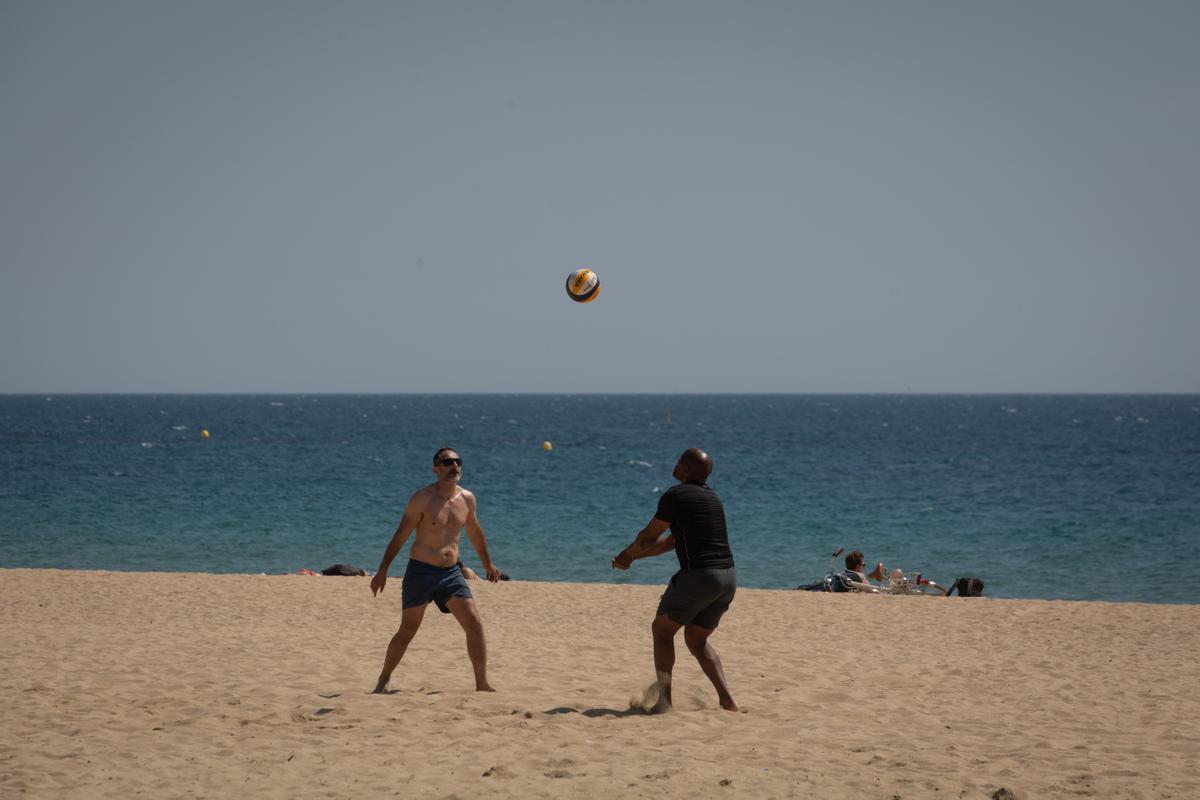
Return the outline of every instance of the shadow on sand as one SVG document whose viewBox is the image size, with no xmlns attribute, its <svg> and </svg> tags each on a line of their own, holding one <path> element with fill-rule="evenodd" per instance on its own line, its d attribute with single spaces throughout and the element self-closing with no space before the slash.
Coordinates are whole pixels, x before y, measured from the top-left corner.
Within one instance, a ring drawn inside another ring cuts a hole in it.
<svg viewBox="0 0 1200 800">
<path fill-rule="evenodd" d="M 623 710 L 604 708 L 579 709 L 572 707 L 558 707 L 542 712 L 548 715 L 557 715 L 573 713 L 579 713 L 586 717 L 594 718 L 603 717 L 618 717 L 645 716 L 649 713 L 642 708 L 630 708 Z"/>
</svg>

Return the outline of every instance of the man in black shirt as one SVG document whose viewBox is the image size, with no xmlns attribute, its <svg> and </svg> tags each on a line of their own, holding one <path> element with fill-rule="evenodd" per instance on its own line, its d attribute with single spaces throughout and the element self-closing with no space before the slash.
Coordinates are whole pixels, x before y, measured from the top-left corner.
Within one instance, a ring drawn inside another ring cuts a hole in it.
<svg viewBox="0 0 1200 800">
<path fill-rule="evenodd" d="M 683 627 L 685 642 L 716 690 L 721 708 L 732 711 L 739 710 L 728 690 L 720 659 L 708 640 L 733 599 L 736 589 L 736 571 L 728 540 L 723 507 L 716 493 L 704 483 L 712 469 L 711 458 L 702 450 L 691 448 L 682 453 L 674 468 L 673 475 L 680 483 L 661 495 L 655 515 L 632 543 L 612 560 L 613 568 L 628 570 L 634 560 L 660 555 L 674 549 L 681 568 L 672 578 L 660 601 L 652 627 L 658 699 L 650 711 L 660 713 L 671 709 L 671 675 L 675 661 L 674 636 Z"/>
</svg>

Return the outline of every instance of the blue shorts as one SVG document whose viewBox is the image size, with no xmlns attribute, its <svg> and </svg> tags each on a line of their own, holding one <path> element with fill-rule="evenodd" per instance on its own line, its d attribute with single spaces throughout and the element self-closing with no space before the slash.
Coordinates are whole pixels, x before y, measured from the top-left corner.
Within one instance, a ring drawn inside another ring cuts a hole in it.
<svg viewBox="0 0 1200 800">
<path fill-rule="evenodd" d="M 710 630 L 716 629 L 722 616 L 728 609 L 736 593 L 737 579 L 736 568 L 702 568 L 677 572 L 671 579 L 660 601 L 656 614 L 660 616 L 665 614 L 676 623 L 683 625 L 693 625 Z"/>
<path fill-rule="evenodd" d="M 456 597 L 469 598 L 473 597 L 462 572 L 457 564 L 445 568 L 410 559 L 405 570 L 402 586 L 402 607 L 406 609 L 435 602 L 442 613 L 450 613 L 446 603 L 451 598 Z"/>
</svg>

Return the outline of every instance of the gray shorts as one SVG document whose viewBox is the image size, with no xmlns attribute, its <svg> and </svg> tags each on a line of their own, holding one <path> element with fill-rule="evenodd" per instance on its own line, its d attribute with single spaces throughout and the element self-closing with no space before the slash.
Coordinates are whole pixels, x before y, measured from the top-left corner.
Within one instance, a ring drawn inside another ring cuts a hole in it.
<svg viewBox="0 0 1200 800">
<path fill-rule="evenodd" d="M 450 613 L 447 604 L 448 600 L 455 597 L 471 598 L 472 594 L 460 569 L 457 564 L 444 568 L 411 559 L 407 565 L 402 585 L 402 608 L 421 606 L 434 602 L 442 613 Z"/>
<path fill-rule="evenodd" d="M 662 596 L 657 611 L 657 615 L 666 614 L 671 620 L 682 625 L 695 625 L 708 630 L 716 629 L 722 616 L 728 608 L 736 592 L 737 578 L 736 567 L 715 569 L 705 568 L 677 572 L 671 579 L 666 590 Z"/>
</svg>

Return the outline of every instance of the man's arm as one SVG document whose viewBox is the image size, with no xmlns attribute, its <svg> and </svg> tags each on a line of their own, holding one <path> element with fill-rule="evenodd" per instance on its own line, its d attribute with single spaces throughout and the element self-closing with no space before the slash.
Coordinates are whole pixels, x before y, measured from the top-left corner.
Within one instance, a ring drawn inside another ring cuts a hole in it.
<svg viewBox="0 0 1200 800">
<path fill-rule="evenodd" d="M 421 506 L 417 499 L 419 492 L 411 497 L 399 524 L 392 537 L 386 549 L 376 574 L 372 577 L 371 585 L 373 596 L 384 589 L 387 579 L 387 572 L 396 555 L 401 551 L 407 539 L 415 529 L 422 516 Z"/>
<path fill-rule="evenodd" d="M 491 560 L 489 555 L 485 536 L 476 514 L 476 501 L 474 495 L 467 492 L 465 499 L 467 504 L 468 514 L 465 526 L 468 538 L 485 569 L 486 576 L 489 581 L 494 583 L 500 580 L 500 570 Z"/>
<path fill-rule="evenodd" d="M 617 569 L 628 570 L 633 561 L 642 558 L 653 557 L 668 552 L 674 548 L 674 540 L 673 535 L 661 536 L 669 530 L 670 524 L 654 516 L 649 522 L 638 534 L 634 541 L 612 560 L 612 566 Z"/>
</svg>

